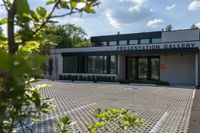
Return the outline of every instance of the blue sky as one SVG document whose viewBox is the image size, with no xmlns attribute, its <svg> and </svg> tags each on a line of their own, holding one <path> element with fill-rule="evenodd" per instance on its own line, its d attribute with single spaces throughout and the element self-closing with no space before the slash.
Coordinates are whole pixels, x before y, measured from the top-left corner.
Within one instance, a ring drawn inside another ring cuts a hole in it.
<svg viewBox="0 0 200 133">
<path fill-rule="evenodd" d="M 126 33 L 144 32 L 151 31 L 156 31 L 160 30 L 167 25 L 170 24 L 176 29 L 183 29 L 190 28 L 192 24 L 196 24 L 200 27 L 200 0 L 101 0 L 100 6 L 96 8 L 96 14 L 83 14 L 81 17 L 80 14 L 73 16 L 57 19 L 60 24 L 71 23 L 78 25 L 85 29 L 88 34 L 88 36 L 101 35 L 115 34 L 119 31 L 121 34 Z M 34 8 L 40 6 L 44 6 L 46 0 L 29 0 L 31 7 Z M 6 15 L 1 6 L 0 9 L 0 19 Z"/>
</svg>

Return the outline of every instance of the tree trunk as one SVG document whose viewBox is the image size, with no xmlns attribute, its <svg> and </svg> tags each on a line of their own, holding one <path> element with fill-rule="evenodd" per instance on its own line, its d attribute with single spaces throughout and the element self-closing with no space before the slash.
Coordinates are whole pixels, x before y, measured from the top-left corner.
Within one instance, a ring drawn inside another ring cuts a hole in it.
<svg viewBox="0 0 200 133">
<path fill-rule="evenodd" d="M 14 0 L 14 2 L 11 8 L 10 9 L 9 11 L 8 9 L 8 13 L 7 20 L 8 18 L 7 27 L 7 33 L 8 47 L 8 51 L 10 55 L 14 55 L 16 52 L 17 48 L 15 44 L 14 27 L 14 20 L 16 12 L 15 8 L 15 4 L 16 0 Z M 10 75 L 5 75 L 0 77 L 3 78 L 4 82 L 3 80 L 2 86 L 1 84 L 2 89 L 0 96 L 1 96 L 0 99 L 3 103 L 6 103 L 8 100 L 8 96 L 10 88 L 9 85 L 10 83 L 9 82 L 11 79 L 12 78 L 8 76 Z M 0 110 L 0 116 L 5 116 L 6 108 L 6 106 L 2 106 Z M 3 128 L 2 129 L 3 124 L 4 123 L 0 122 L 0 132 L 2 132 Z"/>
<path fill-rule="evenodd" d="M 15 12 L 15 7 L 13 4 L 12 8 L 8 11 L 8 20 L 7 27 L 8 31 L 7 29 L 8 42 L 9 54 L 13 55 L 13 53 L 14 55 L 16 51 L 16 47 L 14 33 L 14 19 L 16 11 Z"/>
</svg>

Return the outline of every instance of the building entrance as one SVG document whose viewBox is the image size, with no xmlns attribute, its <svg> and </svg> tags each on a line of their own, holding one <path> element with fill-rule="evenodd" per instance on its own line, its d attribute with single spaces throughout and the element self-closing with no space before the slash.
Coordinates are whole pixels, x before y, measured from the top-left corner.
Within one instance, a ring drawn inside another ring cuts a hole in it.
<svg viewBox="0 0 200 133">
<path fill-rule="evenodd" d="M 145 79 L 150 80 L 159 80 L 160 78 L 160 57 L 156 56 L 140 57 L 134 57 L 130 56 L 126 58 L 126 79 L 129 80 Z"/>
</svg>

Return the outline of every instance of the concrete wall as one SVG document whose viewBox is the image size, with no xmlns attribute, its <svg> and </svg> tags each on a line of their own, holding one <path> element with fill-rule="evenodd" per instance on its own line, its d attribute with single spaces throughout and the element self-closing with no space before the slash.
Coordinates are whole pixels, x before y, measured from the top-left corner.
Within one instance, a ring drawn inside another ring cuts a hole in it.
<svg viewBox="0 0 200 133">
<path fill-rule="evenodd" d="M 170 42 L 185 41 L 192 41 L 199 40 L 200 37 L 199 30 L 183 30 L 181 31 L 176 31 L 166 32 L 162 32 L 162 42 Z"/>
<path fill-rule="evenodd" d="M 126 70 L 126 63 L 125 59 L 126 61 L 126 56 L 120 55 L 118 55 L 118 72 L 117 79 L 125 79 L 126 73 L 125 68 Z"/>
<path fill-rule="evenodd" d="M 168 81 L 171 84 L 190 84 L 194 85 L 195 83 L 195 55 L 193 54 L 194 55 L 190 54 L 192 55 L 182 55 L 184 56 L 178 55 L 173 55 L 161 56 L 160 61 L 161 64 L 165 64 L 166 65 L 165 69 L 161 69 L 160 72 L 160 79 L 164 81 Z"/>
<path fill-rule="evenodd" d="M 51 54 L 51 58 L 53 59 L 53 71 L 51 77 L 50 75 L 51 79 L 55 80 L 59 78 L 59 74 L 62 74 L 63 70 L 63 58 L 61 54 Z"/>
</svg>

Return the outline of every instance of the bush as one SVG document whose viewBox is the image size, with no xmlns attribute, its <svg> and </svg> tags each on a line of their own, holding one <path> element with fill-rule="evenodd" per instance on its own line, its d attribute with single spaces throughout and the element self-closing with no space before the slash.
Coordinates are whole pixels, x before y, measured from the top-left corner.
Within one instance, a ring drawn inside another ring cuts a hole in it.
<svg viewBox="0 0 200 133">
<path fill-rule="evenodd" d="M 146 84 L 150 84 L 163 85 L 169 85 L 169 82 L 165 81 L 153 80 L 132 80 L 134 81 L 130 81 L 130 83 L 137 83 Z"/>
<path fill-rule="evenodd" d="M 121 84 L 129 84 L 131 82 L 128 80 L 119 79 L 118 82 Z"/>
<path fill-rule="evenodd" d="M 72 75 L 68 75 L 68 80 L 71 80 L 72 79 Z"/>
<path fill-rule="evenodd" d="M 97 82 L 96 78 L 97 77 L 93 75 L 92 78 L 92 80 L 95 84 Z"/>
<path fill-rule="evenodd" d="M 63 78 L 63 80 L 67 80 L 67 75 L 64 75 Z"/>
<path fill-rule="evenodd" d="M 115 82 L 116 80 L 114 75 L 112 78 L 112 82 Z"/>
<path fill-rule="evenodd" d="M 100 76 L 96 76 L 96 80 L 99 81 L 101 81 L 101 77 Z"/>
<path fill-rule="evenodd" d="M 108 82 L 108 78 L 109 77 L 105 76 L 103 77 L 102 78 L 103 83 L 104 82 Z"/>
<path fill-rule="evenodd" d="M 83 81 L 87 81 L 87 79 L 84 75 L 83 80 Z"/>
<path fill-rule="evenodd" d="M 112 82 L 112 77 L 109 76 L 107 79 L 108 82 Z"/>
<path fill-rule="evenodd" d="M 79 80 L 82 81 L 83 81 L 83 76 L 81 75 L 79 75 Z"/>
<path fill-rule="evenodd" d="M 91 81 L 92 79 L 90 75 L 87 76 L 87 81 Z"/>
<path fill-rule="evenodd" d="M 70 80 L 73 82 L 74 82 L 75 78 L 75 77 L 76 76 L 72 75 Z"/>
<path fill-rule="evenodd" d="M 158 85 L 169 85 L 169 82 L 165 81 L 161 81 L 156 84 Z"/>
<path fill-rule="evenodd" d="M 74 75 L 74 80 L 78 81 L 76 80 L 78 80 L 78 75 Z"/>
<path fill-rule="evenodd" d="M 97 108 L 94 114 L 95 118 L 90 118 L 89 124 L 85 124 L 86 130 L 87 133 L 96 133 L 100 131 L 102 132 L 109 133 L 113 132 L 115 133 L 119 133 L 131 131 L 137 127 L 142 127 L 146 123 L 144 119 L 137 117 L 137 112 L 128 110 L 120 109 L 107 109 L 103 110 L 99 108 Z M 58 127 L 59 133 L 68 133 L 69 131 L 70 126 L 74 125 L 76 122 L 71 120 L 68 116 L 65 115 L 60 118 L 56 120 L 56 126 Z M 112 126 L 112 128 L 108 128 L 108 126 Z"/>
<path fill-rule="evenodd" d="M 59 80 L 63 80 L 63 75 L 59 75 Z"/>
</svg>

